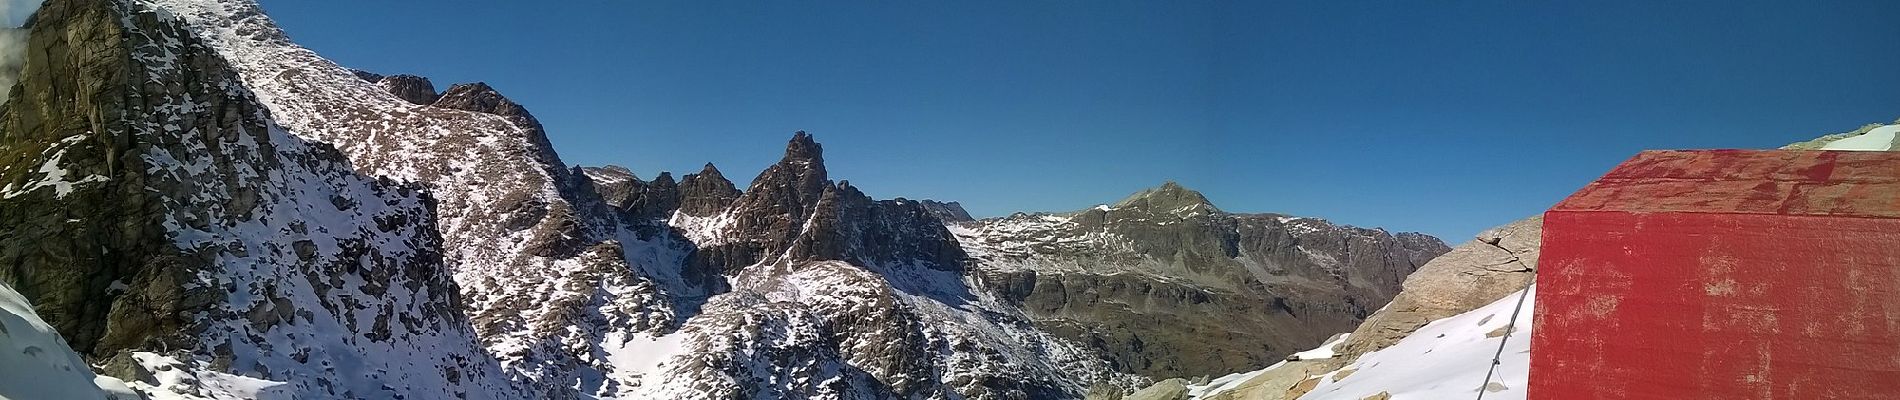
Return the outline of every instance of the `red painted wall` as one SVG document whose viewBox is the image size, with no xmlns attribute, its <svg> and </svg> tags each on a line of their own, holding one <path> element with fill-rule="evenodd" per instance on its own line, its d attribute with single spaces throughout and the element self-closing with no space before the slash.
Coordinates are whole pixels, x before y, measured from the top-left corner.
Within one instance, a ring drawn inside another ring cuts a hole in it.
<svg viewBox="0 0 1900 400">
<path fill-rule="evenodd" d="M 1546 213 L 1539 271 L 1529 396 L 1533 400 L 1586 399 L 1900 399 L 1900 217 L 1900 193 L 1889 192 L 1900 179 L 1900 154 L 1857 155 L 1834 152 L 1646 152 Z"/>
</svg>

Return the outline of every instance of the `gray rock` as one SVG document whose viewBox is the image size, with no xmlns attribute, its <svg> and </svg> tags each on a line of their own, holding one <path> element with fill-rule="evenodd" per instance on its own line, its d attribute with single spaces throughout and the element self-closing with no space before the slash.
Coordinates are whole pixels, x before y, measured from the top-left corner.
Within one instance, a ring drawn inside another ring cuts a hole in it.
<svg viewBox="0 0 1900 400">
<path fill-rule="evenodd" d="M 709 216 L 724 210 L 740 197 L 741 193 L 712 163 L 707 163 L 699 173 L 686 175 L 680 182 L 680 194 L 679 211 L 691 216 L 702 217 Z"/>
<path fill-rule="evenodd" d="M 1477 237 L 1428 262 L 1405 281 L 1402 292 L 1386 307 L 1366 320 L 1343 345 L 1341 355 L 1335 358 L 1342 365 L 1366 353 L 1390 346 L 1427 323 L 1459 314 L 1482 306 L 1528 286 L 1533 279 L 1541 243 L 1542 216 L 1520 220 L 1484 231 Z"/>
<path fill-rule="evenodd" d="M 378 85 L 391 93 L 404 100 L 417 105 L 430 105 L 436 103 L 442 95 L 437 92 L 432 84 L 427 78 L 413 75 L 399 74 L 384 77 L 377 81 Z"/>
<path fill-rule="evenodd" d="M 960 203 L 954 201 L 946 202 L 942 202 L 931 200 L 920 200 L 919 202 L 923 207 L 940 220 L 949 223 L 974 221 L 975 219 L 964 209 Z"/>
<path fill-rule="evenodd" d="M 1187 381 L 1180 378 L 1175 378 L 1162 381 L 1123 397 L 1122 400 L 1188 400 L 1188 394 Z"/>
</svg>

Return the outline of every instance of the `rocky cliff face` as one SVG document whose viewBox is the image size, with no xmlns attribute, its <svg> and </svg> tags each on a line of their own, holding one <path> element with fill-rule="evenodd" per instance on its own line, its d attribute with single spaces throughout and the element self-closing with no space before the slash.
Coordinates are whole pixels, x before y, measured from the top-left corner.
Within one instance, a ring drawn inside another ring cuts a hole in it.
<svg viewBox="0 0 1900 400">
<path fill-rule="evenodd" d="M 1320 220 L 1269 214 L 1233 214 L 1219 210 L 1198 193 L 1171 182 L 1133 195 L 1118 203 L 1070 213 L 1022 215 L 952 225 L 960 241 L 977 260 L 972 268 L 987 288 L 1020 305 L 1043 328 L 1111 356 L 1117 370 L 1154 377 L 1186 377 L 1221 374 L 1270 364 L 1294 351 L 1310 348 L 1334 333 L 1350 329 L 1396 294 L 1405 276 L 1448 248 L 1433 237 L 1417 234 L 1338 226 Z"/>
<path fill-rule="evenodd" d="M 516 381 L 479 347 L 442 260 L 434 203 L 420 188 L 357 173 L 336 149 L 286 133 L 238 80 L 227 62 L 170 15 L 138 3 L 103 0 L 49 1 L 31 21 L 30 48 L 19 89 L 0 115 L 0 183 L 0 278 L 43 307 L 47 319 L 83 354 L 144 389 L 194 397 L 236 381 L 274 388 L 272 394 L 305 397 L 511 398 L 520 394 Z"/>
</svg>

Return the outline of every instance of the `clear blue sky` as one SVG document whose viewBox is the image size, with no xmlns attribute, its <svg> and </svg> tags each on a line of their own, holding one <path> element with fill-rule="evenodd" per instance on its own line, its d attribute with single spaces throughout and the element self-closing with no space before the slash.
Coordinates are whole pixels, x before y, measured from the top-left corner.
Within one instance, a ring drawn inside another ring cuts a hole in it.
<svg viewBox="0 0 1900 400">
<path fill-rule="evenodd" d="M 1481 229 L 1537 213 L 1639 150 L 1669 148 L 1769 148 L 1900 116 L 1900 2 L 1518 2 L 1355 1 L 1288 4 L 1257 2 L 912 1 L 510 2 L 266 0 L 265 7 L 297 41 L 343 64 L 378 72 L 429 75 L 441 89 L 454 82 L 485 81 L 532 109 L 569 164 L 621 164 L 650 179 L 659 169 L 690 173 L 709 160 L 742 184 L 778 157 L 793 130 L 809 130 L 825 145 L 833 178 L 849 180 L 874 196 L 959 200 L 977 215 L 1081 209 L 1172 179 L 1203 192 L 1225 210 L 1316 216 L 1350 224 L 1432 233 L 1456 244 Z"/>
</svg>

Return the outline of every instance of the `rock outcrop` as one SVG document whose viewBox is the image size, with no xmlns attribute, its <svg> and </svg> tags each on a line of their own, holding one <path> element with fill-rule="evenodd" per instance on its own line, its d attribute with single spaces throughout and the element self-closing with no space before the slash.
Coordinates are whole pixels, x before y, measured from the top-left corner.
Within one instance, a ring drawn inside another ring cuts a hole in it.
<svg viewBox="0 0 1900 400">
<path fill-rule="evenodd" d="M 1523 289 L 1533 281 L 1541 240 L 1542 216 L 1520 220 L 1482 232 L 1474 239 L 1427 263 L 1405 280 L 1402 292 L 1388 305 L 1361 324 L 1343 346 L 1341 360 L 1350 361 L 1360 355 L 1390 346 L 1427 323 L 1459 314 L 1490 303 L 1506 295 Z"/>
<path fill-rule="evenodd" d="M 919 203 L 901 200 L 874 201 L 847 182 L 831 182 L 824 165 L 822 147 L 803 131 L 794 134 L 781 161 L 767 168 L 716 219 L 724 224 L 712 227 L 708 233 L 719 238 L 695 253 L 690 267 L 699 277 L 735 273 L 754 264 L 822 260 L 848 261 L 859 266 L 914 262 L 929 268 L 954 271 L 961 269 L 964 254 L 945 227 Z"/>
<path fill-rule="evenodd" d="M 946 202 L 942 202 L 930 200 L 920 200 L 919 202 L 933 215 L 946 223 L 967 222 L 976 220 L 962 206 L 960 203 L 954 201 Z"/>
<path fill-rule="evenodd" d="M 707 163 L 699 173 L 685 175 L 680 182 L 680 199 L 678 211 L 692 217 L 706 217 L 724 210 L 739 198 L 742 193 L 711 163 Z"/>
<path fill-rule="evenodd" d="M 382 77 L 377 81 L 378 85 L 401 99 L 417 105 L 433 105 L 443 96 L 435 90 L 432 83 L 426 78 L 414 75 L 401 74 Z"/>
</svg>

